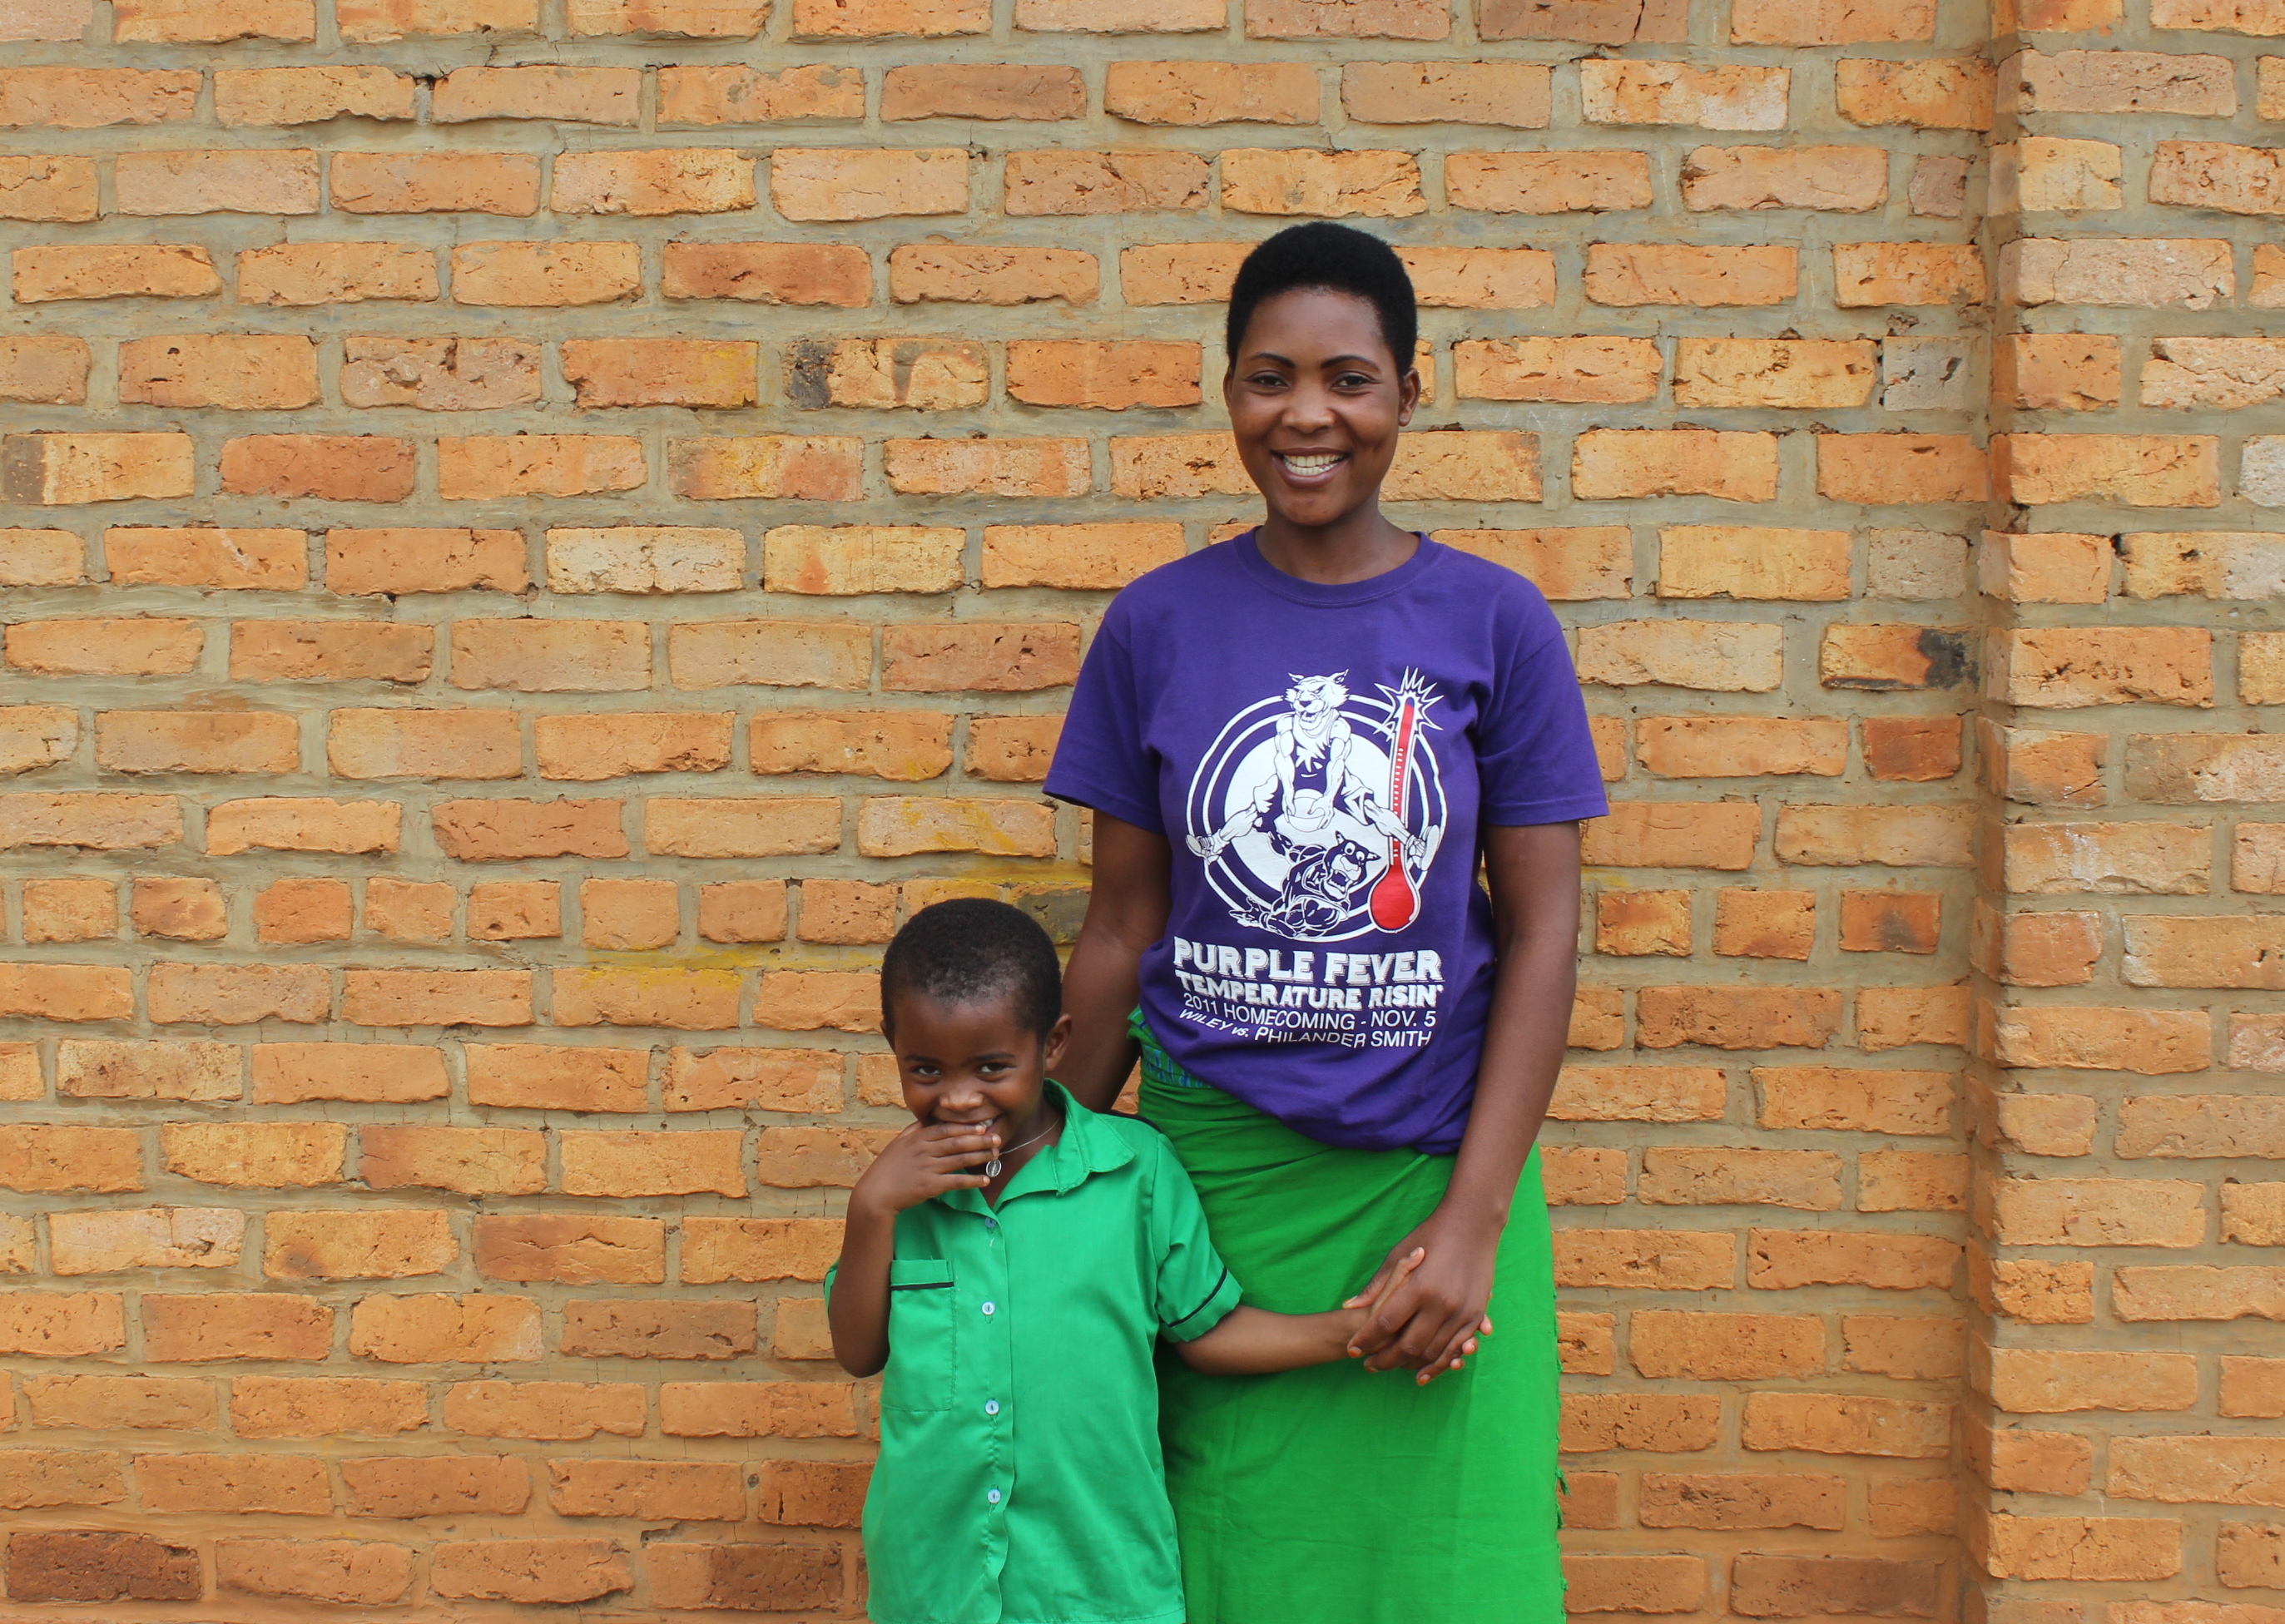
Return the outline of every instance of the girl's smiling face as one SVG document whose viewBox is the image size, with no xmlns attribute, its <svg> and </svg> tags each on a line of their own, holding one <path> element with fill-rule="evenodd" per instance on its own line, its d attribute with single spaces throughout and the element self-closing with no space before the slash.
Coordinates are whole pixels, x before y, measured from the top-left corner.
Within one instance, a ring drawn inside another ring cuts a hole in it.
<svg viewBox="0 0 2285 1624">
<path fill-rule="evenodd" d="M 1266 300 L 1255 310 L 1222 386 L 1241 460 L 1274 514 L 1293 527 L 1321 530 L 1374 501 L 1418 399 L 1421 381 L 1408 359 L 1393 356 L 1372 303 L 1356 295 L 1326 289 L 1295 288 Z"/>
<path fill-rule="evenodd" d="M 997 1134 L 1002 1149 L 1017 1145 L 1039 1130 L 1046 1079 L 1061 1056 L 1072 1020 L 1063 1016 L 1044 1037 L 1025 1024 L 1012 1000 L 1002 997 L 954 1004 L 912 992 L 898 998 L 888 1038 L 897 1060 L 905 1103 L 920 1122 L 961 1125 Z"/>
</svg>

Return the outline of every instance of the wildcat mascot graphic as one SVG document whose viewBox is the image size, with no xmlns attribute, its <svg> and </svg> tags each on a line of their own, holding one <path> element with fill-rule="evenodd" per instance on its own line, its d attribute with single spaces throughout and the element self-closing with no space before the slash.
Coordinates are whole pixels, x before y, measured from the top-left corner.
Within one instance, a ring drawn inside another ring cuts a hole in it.
<svg viewBox="0 0 2285 1624">
<path fill-rule="evenodd" d="M 1206 862 L 1209 879 L 1237 922 L 1294 940 L 1333 940 L 1404 930 L 1418 917 L 1421 883 L 1441 840 L 1447 814 L 1435 757 L 1425 734 L 1436 726 L 1426 714 L 1438 697 L 1433 686 L 1409 670 L 1394 687 L 1378 684 L 1379 699 L 1353 694 L 1346 671 L 1328 675 L 1295 676 L 1283 694 L 1243 710 L 1226 725 L 1193 777 L 1187 804 L 1188 848 Z"/>
</svg>

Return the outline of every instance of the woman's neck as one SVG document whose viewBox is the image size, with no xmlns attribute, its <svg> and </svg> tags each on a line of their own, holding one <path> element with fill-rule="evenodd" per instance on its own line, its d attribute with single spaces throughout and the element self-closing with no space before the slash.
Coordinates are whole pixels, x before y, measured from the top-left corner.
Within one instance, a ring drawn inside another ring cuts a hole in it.
<svg viewBox="0 0 2285 1624">
<path fill-rule="evenodd" d="M 1418 549 L 1418 537 L 1387 522 L 1375 504 L 1369 504 L 1326 526 L 1300 527 L 1271 512 L 1255 532 L 1256 547 L 1266 562 L 1284 574 L 1317 584 L 1338 585 L 1366 580 L 1395 569 L 1409 560 Z"/>
</svg>

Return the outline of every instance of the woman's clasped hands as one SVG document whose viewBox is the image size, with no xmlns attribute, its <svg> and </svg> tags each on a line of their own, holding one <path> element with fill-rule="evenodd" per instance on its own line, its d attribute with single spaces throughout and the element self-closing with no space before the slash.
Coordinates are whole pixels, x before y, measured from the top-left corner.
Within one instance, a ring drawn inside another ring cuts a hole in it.
<svg viewBox="0 0 2285 1624">
<path fill-rule="evenodd" d="M 1394 1246 L 1372 1280 L 1343 1306 L 1372 1309 L 1348 1345 L 1349 1356 L 1363 1360 L 1366 1369 L 1414 1369 L 1417 1384 L 1425 1385 L 1446 1369 L 1458 1369 L 1494 1328 L 1488 1311 L 1495 1274 L 1499 1231 L 1481 1232 L 1441 1210 Z"/>
</svg>

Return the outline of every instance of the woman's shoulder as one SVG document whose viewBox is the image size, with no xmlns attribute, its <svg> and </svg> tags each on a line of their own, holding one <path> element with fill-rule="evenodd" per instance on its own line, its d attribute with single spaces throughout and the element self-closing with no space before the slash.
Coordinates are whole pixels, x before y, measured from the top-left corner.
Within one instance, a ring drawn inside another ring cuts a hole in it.
<svg viewBox="0 0 2285 1624">
<path fill-rule="evenodd" d="M 1463 624 L 1480 626 L 1502 647 L 1535 644 L 1561 632 L 1555 613 L 1541 588 L 1527 577 L 1506 565 L 1446 544 L 1438 544 L 1441 549 L 1436 569 L 1430 573 L 1441 602 L 1464 616 Z"/>
<path fill-rule="evenodd" d="M 1440 553 L 1436 574 L 1443 578 L 1438 584 L 1446 592 L 1464 592 L 1471 599 L 1501 608 L 1516 608 L 1532 611 L 1547 608 L 1547 600 L 1543 592 L 1530 578 L 1509 566 L 1445 542 L 1437 542 Z"/>
<path fill-rule="evenodd" d="M 1161 634 L 1197 617 L 1202 606 L 1227 600 L 1236 570 L 1226 545 L 1213 545 L 1153 568 L 1120 589 L 1104 612 L 1103 629 L 1122 642 L 1137 632 L 1149 635 Z"/>
<path fill-rule="evenodd" d="M 1204 583 L 1229 576 L 1237 567 L 1228 543 L 1213 543 L 1156 567 L 1140 576 L 1120 590 L 1113 602 L 1135 604 L 1156 603 L 1196 592 Z"/>
</svg>

